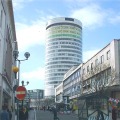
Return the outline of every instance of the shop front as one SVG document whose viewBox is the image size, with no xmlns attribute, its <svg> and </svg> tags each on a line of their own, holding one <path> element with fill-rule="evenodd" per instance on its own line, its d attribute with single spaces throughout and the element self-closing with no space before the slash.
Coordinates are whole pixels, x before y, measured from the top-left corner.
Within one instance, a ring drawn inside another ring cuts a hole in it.
<svg viewBox="0 0 120 120">
<path fill-rule="evenodd" d="M 8 107 L 9 108 L 11 108 L 12 104 L 12 91 L 8 84 L 4 81 L 3 80 L 3 85 L 2 98 L 2 107 L 4 105 Z"/>
<path fill-rule="evenodd" d="M 101 95 L 93 94 L 91 95 L 83 96 L 79 98 L 79 104 L 80 102 L 79 106 L 78 113 L 79 120 L 100 120 L 98 119 L 103 120 L 108 120 L 109 116 L 109 110 L 108 97 Z"/>
<path fill-rule="evenodd" d="M 2 105 L 8 106 L 9 107 L 11 99 L 11 96 L 4 91 L 3 90 L 3 94 Z"/>
</svg>

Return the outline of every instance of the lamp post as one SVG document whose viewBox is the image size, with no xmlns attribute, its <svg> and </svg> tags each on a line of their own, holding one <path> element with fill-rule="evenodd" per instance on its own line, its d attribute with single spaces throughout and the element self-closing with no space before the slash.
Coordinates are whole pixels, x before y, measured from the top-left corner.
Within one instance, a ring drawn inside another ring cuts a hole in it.
<svg viewBox="0 0 120 120">
<path fill-rule="evenodd" d="M 21 80 L 22 86 L 27 86 L 29 83 L 27 80 L 26 85 L 25 85 L 23 80 L 22 82 Z M 22 107 L 23 109 L 23 104 L 24 100 L 22 100 Z"/>
<path fill-rule="evenodd" d="M 30 57 L 30 53 L 29 52 L 25 52 L 24 57 L 25 55 L 25 59 L 20 60 L 19 58 L 18 60 L 19 52 L 18 50 L 14 50 L 13 53 L 13 55 L 15 59 L 15 61 L 18 61 L 18 66 L 19 70 L 18 75 L 18 85 L 19 87 L 20 75 L 20 67 L 21 61 L 29 60 L 27 59 Z"/>
<path fill-rule="evenodd" d="M 19 86 L 20 76 L 20 65 L 21 61 L 29 60 L 27 59 L 30 57 L 30 53 L 29 52 L 25 52 L 24 57 L 25 55 L 25 59 L 20 60 L 19 58 L 18 60 L 19 52 L 18 50 L 14 50 L 13 52 L 13 56 L 16 62 L 17 60 L 18 62 L 18 81 L 17 86 Z M 19 120 L 19 101 L 17 99 L 17 120 Z M 16 74 L 15 73 L 15 78 L 16 78 Z M 12 72 L 16 73 L 14 71 Z"/>
</svg>

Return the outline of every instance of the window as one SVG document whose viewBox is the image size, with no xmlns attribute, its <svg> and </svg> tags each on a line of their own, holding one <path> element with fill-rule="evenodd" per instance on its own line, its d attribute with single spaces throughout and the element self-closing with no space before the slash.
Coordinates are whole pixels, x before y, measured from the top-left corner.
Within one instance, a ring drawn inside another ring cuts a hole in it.
<svg viewBox="0 0 120 120">
<path fill-rule="evenodd" d="M 83 70 L 83 74 L 85 74 L 85 67 Z"/>
<path fill-rule="evenodd" d="M 89 66 L 87 66 L 87 72 L 89 72 Z"/>
<path fill-rule="evenodd" d="M 80 71 L 77 71 L 77 75 L 79 78 L 80 74 Z"/>
<path fill-rule="evenodd" d="M 98 59 L 95 60 L 95 64 L 97 67 L 98 63 Z"/>
<path fill-rule="evenodd" d="M 0 16 L 0 27 L 2 27 L 2 23 L 3 11 L 1 9 Z"/>
<path fill-rule="evenodd" d="M 72 75 L 72 81 L 74 79 L 74 75 Z"/>
<path fill-rule="evenodd" d="M 74 19 L 72 18 L 65 18 L 66 21 L 74 21 Z"/>
<path fill-rule="evenodd" d="M 80 76 L 81 74 L 81 66 L 79 70 Z"/>
<path fill-rule="evenodd" d="M 101 65 L 104 61 L 104 56 L 102 54 L 101 59 Z"/>
<path fill-rule="evenodd" d="M 75 78 L 77 78 L 77 72 L 75 72 Z"/>
<path fill-rule="evenodd" d="M 107 53 L 107 60 L 110 59 L 110 49 Z"/>
<path fill-rule="evenodd" d="M 110 79 L 111 77 L 111 69 L 108 69 L 107 72 L 107 78 Z"/>
<path fill-rule="evenodd" d="M 93 63 L 91 63 L 91 70 L 93 70 Z"/>
</svg>

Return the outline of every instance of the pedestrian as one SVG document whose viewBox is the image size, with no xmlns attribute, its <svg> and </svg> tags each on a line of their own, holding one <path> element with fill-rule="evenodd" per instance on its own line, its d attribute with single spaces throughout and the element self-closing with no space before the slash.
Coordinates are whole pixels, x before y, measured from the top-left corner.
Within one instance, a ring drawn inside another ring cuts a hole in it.
<svg viewBox="0 0 120 120">
<path fill-rule="evenodd" d="M 115 107 L 113 105 L 112 112 L 112 120 L 117 120 L 117 112 Z"/>
<path fill-rule="evenodd" d="M 21 109 L 19 113 L 19 120 L 28 120 L 28 112 L 25 107 Z"/>
<path fill-rule="evenodd" d="M 46 108 L 45 107 L 44 105 L 43 108 L 44 112 Z"/>
<path fill-rule="evenodd" d="M 57 116 L 57 110 L 55 106 L 52 108 L 52 109 L 54 116 L 54 120 L 59 120 L 59 118 Z"/>
<path fill-rule="evenodd" d="M 50 109 L 49 105 L 47 109 L 49 112 L 49 107 Z"/>
<path fill-rule="evenodd" d="M 9 114 L 9 120 L 13 119 L 12 118 L 12 113 L 8 108 L 7 111 Z"/>
<path fill-rule="evenodd" d="M 9 120 L 9 113 L 7 111 L 7 107 L 6 106 L 2 106 L 2 111 L 0 116 L 1 118 L 1 120 Z"/>
</svg>

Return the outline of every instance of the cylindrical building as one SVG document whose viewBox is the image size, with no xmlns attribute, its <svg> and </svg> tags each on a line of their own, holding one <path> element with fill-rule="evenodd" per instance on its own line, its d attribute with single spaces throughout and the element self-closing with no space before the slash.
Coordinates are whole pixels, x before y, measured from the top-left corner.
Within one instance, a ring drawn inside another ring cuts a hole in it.
<svg viewBox="0 0 120 120">
<path fill-rule="evenodd" d="M 79 20 L 71 18 L 70 18 L 58 17 L 60 18 L 55 18 L 51 20 L 47 23 L 46 29 L 47 33 L 46 36 L 47 36 L 46 41 L 46 52 L 45 71 L 45 96 L 54 96 L 55 94 L 55 87 L 62 82 L 64 75 L 72 66 L 80 64 L 82 61 L 82 24 Z"/>
</svg>

